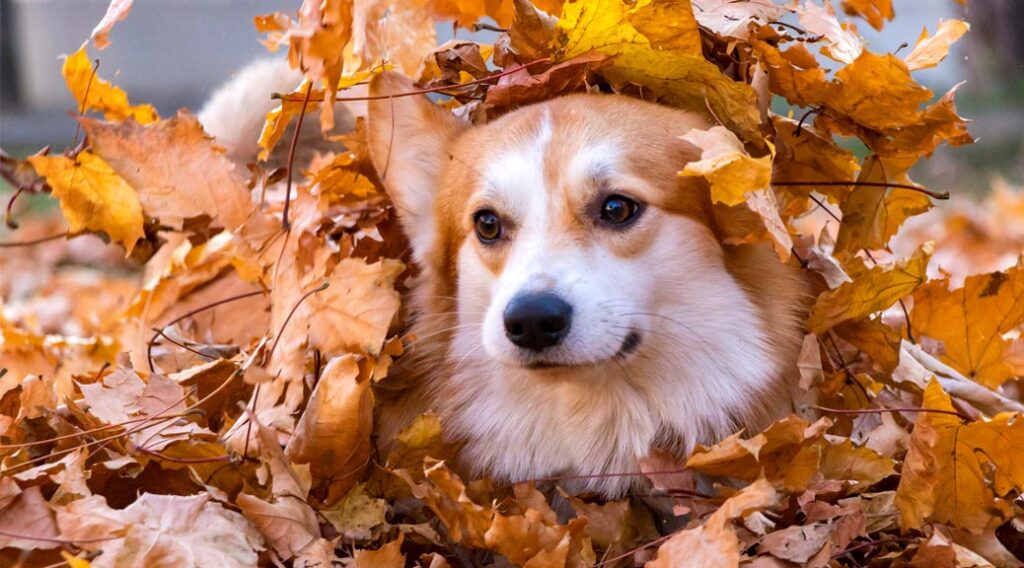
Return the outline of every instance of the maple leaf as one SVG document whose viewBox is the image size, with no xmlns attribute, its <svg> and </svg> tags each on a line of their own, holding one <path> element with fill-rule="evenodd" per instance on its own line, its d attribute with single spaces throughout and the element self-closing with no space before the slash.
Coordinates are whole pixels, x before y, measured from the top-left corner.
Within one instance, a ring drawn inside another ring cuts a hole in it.
<svg viewBox="0 0 1024 568">
<path fill-rule="evenodd" d="M 98 110 L 109 120 L 123 120 L 130 118 L 141 124 L 153 123 L 160 118 L 153 106 L 147 104 L 132 106 L 125 92 L 121 89 L 100 78 L 96 73 L 83 44 L 77 52 L 68 56 L 63 65 L 62 73 L 69 89 L 78 103 L 80 111 Z"/>
<path fill-rule="evenodd" d="M 1024 424 L 1016 414 L 1003 413 L 989 420 L 969 422 L 957 415 L 950 398 L 936 381 L 932 380 L 926 388 L 922 407 L 941 412 L 924 412 L 917 417 L 910 441 L 910 449 L 905 460 L 895 502 L 900 512 L 900 525 L 905 529 L 919 528 L 926 522 L 943 523 L 977 533 L 984 529 L 996 527 L 1012 515 L 1011 493 L 1024 490 L 1024 464 L 1017 449 L 1024 443 Z"/>
<path fill-rule="evenodd" d="M 779 497 L 772 484 L 761 478 L 733 495 L 700 526 L 677 533 L 658 548 L 656 559 L 646 563 L 644 568 L 668 568 L 678 566 L 739 566 L 741 545 L 731 521 L 744 516 L 754 510 L 758 510 L 773 506 L 778 502 Z"/>
<path fill-rule="evenodd" d="M 911 324 L 918 333 L 942 342 L 941 359 L 969 377 L 990 388 L 996 388 L 1021 371 L 1008 360 L 1011 342 L 1003 336 L 1024 323 L 1024 267 L 1018 265 L 1005 272 L 998 272 L 968 277 L 962 287 L 950 290 L 949 279 L 936 280 L 926 283 L 914 295 L 914 308 L 911 315 Z"/>
<path fill-rule="evenodd" d="M 711 187 L 711 197 L 713 201 L 730 205 L 736 205 L 744 202 L 748 193 L 766 190 L 770 184 L 772 156 L 754 158 L 748 155 L 739 139 L 725 127 L 715 126 L 708 130 L 692 130 L 680 138 L 701 149 L 701 159 L 687 164 L 679 174 L 685 176 L 701 176 L 708 180 Z"/>
<path fill-rule="evenodd" d="M 658 49 L 630 22 L 637 17 L 646 24 L 645 12 L 656 10 L 660 3 L 642 2 L 630 5 L 620 0 L 577 0 L 564 5 L 552 46 L 562 61 L 594 50 L 614 58 L 612 64 L 601 73 L 612 81 L 639 85 L 651 90 L 654 95 L 685 108 L 700 109 L 708 105 L 725 126 L 745 140 L 760 140 L 757 128 L 760 121 L 756 93 L 748 85 L 728 78 L 702 56 L 699 49 L 686 53 Z M 658 37 L 695 32 L 683 29 L 666 30 L 655 27 L 646 29 Z M 683 3 L 676 3 L 676 10 L 685 9 Z"/>
<path fill-rule="evenodd" d="M 368 550 L 364 549 L 355 551 L 354 556 L 355 563 L 358 568 L 402 568 L 406 565 L 405 558 L 400 549 L 404 539 L 404 535 L 400 533 L 398 538 L 384 545 L 379 550 Z"/>
<path fill-rule="evenodd" d="M 241 515 L 212 501 L 206 492 L 188 496 L 160 495 L 145 493 L 125 509 L 117 510 L 109 507 L 105 498 L 98 495 L 75 501 L 57 509 L 56 520 L 60 530 L 60 538 L 77 543 L 86 550 L 103 552 L 91 562 L 94 568 L 134 565 L 161 566 L 201 566 L 210 563 L 226 567 L 248 567 L 256 564 L 258 551 L 262 549 L 262 539 Z"/>
<path fill-rule="evenodd" d="M 182 112 L 176 117 L 145 126 L 135 122 L 108 123 L 82 118 L 81 123 L 88 135 L 91 150 L 108 164 L 137 191 L 138 199 L 146 214 L 179 229 L 184 220 L 206 215 L 217 225 L 230 229 L 236 229 L 244 224 L 254 207 L 244 178 L 233 163 L 221 153 L 194 116 Z"/>
<path fill-rule="evenodd" d="M 143 215 L 138 196 L 134 189 L 102 159 L 89 151 L 83 151 L 73 158 L 62 156 L 32 156 L 27 159 L 40 175 L 44 176 L 53 191 L 53 195 L 60 200 L 61 210 L 69 225 L 70 232 L 93 231 L 106 233 L 113 241 L 121 243 L 130 254 L 138 240 L 143 239 Z"/>
<path fill-rule="evenodd" d="M 926 245 L 922 247 L 909 258 L 890 266 L 877 265 L 858 274 L 853 281 L 844 283 L 834 290 L 830 290 L 820 295 L 811 310 L 808 321 L 808 325 L 811 331 L 819 334 L 844 321 L 856 320 L 887 308 L 900 299 L 908 295 L 925 282 L 928 259 L 931 253 L 931 247 Z"/>
</svg>

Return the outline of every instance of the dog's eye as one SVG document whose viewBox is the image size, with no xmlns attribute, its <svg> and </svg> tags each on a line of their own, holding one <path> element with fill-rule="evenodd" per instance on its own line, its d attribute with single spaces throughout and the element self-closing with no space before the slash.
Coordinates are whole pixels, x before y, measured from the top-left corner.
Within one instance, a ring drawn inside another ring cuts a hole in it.
<svg viewBox="0 0 1024 568">
<path fill-rule="evenodd" d="M 612 225 L 619 226 L 627 225 L 636 219 L 640 211 L 640 204 L 630 198 L 620 195 L 613 195 L 606 197 L 601 206 L 600 216 L 603 221 Z"/>
<path fill-rule="evenodd" d="M 489 210 L 481 210 L 474 214 L 474 229 L 479 240 L 487 244 L 492 243 L 501 237 L 502 231 L 501 223 L 497 214 Z"/>
</svg>

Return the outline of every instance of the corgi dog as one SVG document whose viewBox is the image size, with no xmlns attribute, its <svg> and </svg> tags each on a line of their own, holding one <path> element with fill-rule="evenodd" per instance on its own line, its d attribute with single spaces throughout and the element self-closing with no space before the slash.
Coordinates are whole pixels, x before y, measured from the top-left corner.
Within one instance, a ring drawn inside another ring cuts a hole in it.
<svg viewBox="0 0 1024 568">
<path fill-rule="evenodd" d="M 486 475 L 504 483 L 559 476 L 566 491 L 615 498 L 642 482 L 641 476 L 614 475 L 639 471 L 638 459 L 657 446 L 685 457 L 696 444 L 711 444 L 743 428 L 754 432 L 795 410 L 797 366 L 808 292 L 799 267 L 782 263 L 768 244 L 723 245 L 724 220 L 715 213 L 705 181 L 677 175 L 689 161 L 699 159 L 700 150 L 679 138 L 690 130 L 711 127 L 705 116 L 618 95 L 574 94 L 518 109 L 482 126 L 471 126 L 421 95 L 388 97 L 416 90 L 411 80 L 387 71 L 370 82 L 367 122 L 370 154 L 410 243 L 418 274 L 410 286 L 411 348 L 393 371 L 407 388 L 382 399 L 377 431 L 385 442 L 422 411 L 433 411 L 441 418 L 447 435 L 463 442 L 457 469 L 471 476 Z"/>
<path fill-rule="evenodd" d="M 376 429 L 383 452 L 398 432 L 427 410 L 440 416 L 448 436 L 463 443 L 455 469 L 468 476 L 488 475 L 500 483 L 558 477 L 564 490 L 615 499 L 644 482 L 637 462 L 655 446 L 684 458 L 696 444 L 711 444 L 743 428 L 752 433 L 795 410 L 798 357 L 809 290 L 798 267 L 782 263 L 768 244 L 724 245 L 732 220 L 717 214 L 703 179 L 677 175 L 701 151 L 679 138 L 691 130 L 711 127 L 705 116 L 618 95 L 576 94 L 521 108 L 481 126 L 471 126 L 422 95 L 389 97 L 416 90 L 409 78 L 387 71 L 372 79 L 366 113 L 370 154 L 412 248 L 414 271 L 405 300 L 411 345 L 378 388 Z M 253 63 L 213 96 L 198 117 L 235 160 L 252 161 L 263 116 L 273 105 L 266 93 L 290 91 L 302 78 L 281 61 Z M 299 152 L 332 149 L 319 135 L 302 135 Z M 351 128 L 361 109 L 336 108 L 338 130 Z M 283 156 L 274 155 L 270 164 L 283 165 Z"/>
</svg>

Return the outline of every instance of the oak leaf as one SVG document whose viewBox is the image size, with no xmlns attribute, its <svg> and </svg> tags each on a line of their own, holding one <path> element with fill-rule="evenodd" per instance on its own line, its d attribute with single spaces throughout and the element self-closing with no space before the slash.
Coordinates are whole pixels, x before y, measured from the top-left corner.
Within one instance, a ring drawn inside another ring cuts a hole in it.
<svg viewBox="0 0 1024 568">
<path fill-rule="evenodd" d="M 137 193 L 114 169 L 98 156 L 88 151 L 82 151 L 74 159 L 63 156 L 33 156 L 27 159 L 41 176 L 45 177 L 55 196 L 60 200 L 61 210 L 69 225 L 70 232 L 94 231 L 106 233 L 113 241 L 121 243 L 129 254 L 143 234 L 143 214 Z"/>
</svg>

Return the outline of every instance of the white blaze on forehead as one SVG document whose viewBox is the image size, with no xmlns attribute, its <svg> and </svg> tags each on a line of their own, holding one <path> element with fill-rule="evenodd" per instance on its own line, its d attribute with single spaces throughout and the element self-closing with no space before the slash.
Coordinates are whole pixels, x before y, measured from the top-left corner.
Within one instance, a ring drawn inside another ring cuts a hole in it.
<svg viewBox="0 0 1024 568">
<path fill-rule="evenodd" d="M 483 191 L 499 201 L 501 205 L 512 208 L 517 217 L 525 216 L 532 212 L 523 209 L 538 201 L 542 201 L 547 191 L 547 184 L 544 178 L 544 161 L 552 135 L 550 115 L 545 110 L 536 130 L 530 137 L 517 142 L 490 162 L 484 170 L 485 185 Z"/>
</svg>

